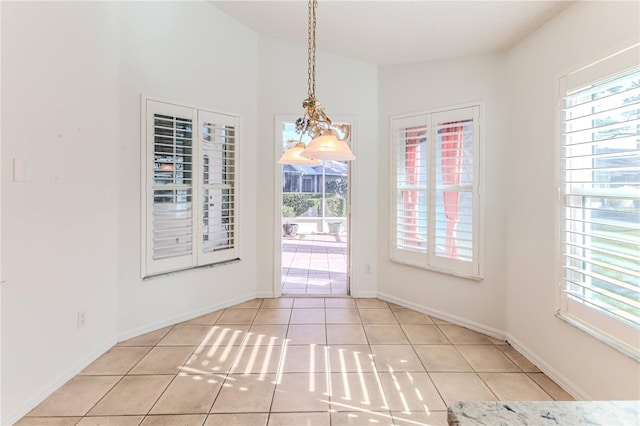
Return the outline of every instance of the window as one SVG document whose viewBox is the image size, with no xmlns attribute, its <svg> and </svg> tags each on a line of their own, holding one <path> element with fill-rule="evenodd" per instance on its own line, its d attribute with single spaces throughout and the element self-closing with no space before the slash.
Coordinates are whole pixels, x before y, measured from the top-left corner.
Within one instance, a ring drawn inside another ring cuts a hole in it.
<svg viewBox="0 0 640 426">
<path fill-rule="evenodd" d="M 560 81 L 562 98 L 560 116 L 561 129 L 560 168 L 561 215 L 560 219 L 561 303 L 559 315 L 636 358 L 640 356 L 639 348 L 640 310 L 640 71 L 637 47 L 563 77 Z"/>
<path fill-rule="evenodd" d="M 206 265 L 238 258 L 237 221 L 237 149 L 238 117 L 231 116 L 147 99 L 143 103 L 145 122 L 143 140 L 144 151 L 143 160 L 145 201 L 143 211 L 143 236 L 144 260 L 143 275 L 147 276 L 165 272 Z"/>
<path fill-rule="evenodd" d="M 480 200 L 479 196 L 480 174 L 479 158 L 480 146 L 480 104 L 446 110 L 415 114 L 391 118 L 393 177 L 392 238 L 391 259 L 398 262 L 472 278 L 481 278 L 480 254 Z"/>
</svg>

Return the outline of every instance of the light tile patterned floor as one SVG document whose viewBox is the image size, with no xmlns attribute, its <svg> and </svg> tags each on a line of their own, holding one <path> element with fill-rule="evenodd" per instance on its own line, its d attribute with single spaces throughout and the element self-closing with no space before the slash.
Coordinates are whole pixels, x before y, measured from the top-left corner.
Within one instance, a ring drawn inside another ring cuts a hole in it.
<svg viewBox="0 0 640 426">
<path fill-rule="evenodd" d="M 16 426 L 163 425 L 187 426 L 242 425 L 446 425 L 446 406 L 457 400 L 571 400 L 570 396 L 506 343 L 435 318 L 376 299 L 331 298 L 299 298 L 257 299 L 119 343 L 30 412 Z"/>
<path fill-rule="evenodd" d="M 282 295 L 288 295 L 344 295 L 348 294 L 347 281 L 347 249 L 346 234 L 301 234 L 294 238 L 283 239 L 282 248 Z"/>
</svg>

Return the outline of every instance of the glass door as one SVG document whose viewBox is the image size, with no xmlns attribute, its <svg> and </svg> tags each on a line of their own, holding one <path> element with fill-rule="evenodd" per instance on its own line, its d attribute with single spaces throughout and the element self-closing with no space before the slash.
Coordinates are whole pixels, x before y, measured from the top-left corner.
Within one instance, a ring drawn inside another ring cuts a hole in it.
<svg viewBox="0 0 640 426">
<path fill-rule="evenodd" d="M 280 164 L 282 173 L 281 238 L 281 295 L 349 295 L 348 267 L 349 263 L 349 192 L 350 162 L 330 161 L 323 161 L 316 164 Z M 294 121 L 285 121 L 281 123 L 282 153 L 291 148 L 300 141 L 300 135 L 296 133 Z M 305 135 L 301 140 L 307 145 L 310 141 L 310 137 Z"/>
</svg>

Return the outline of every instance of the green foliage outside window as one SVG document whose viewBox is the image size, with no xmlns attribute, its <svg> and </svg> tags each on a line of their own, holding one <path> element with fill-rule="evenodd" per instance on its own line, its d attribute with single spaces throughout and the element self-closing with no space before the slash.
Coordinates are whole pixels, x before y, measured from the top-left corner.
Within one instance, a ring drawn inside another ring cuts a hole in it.
<svg viewBox="0 0 640 426">
<path fill-rule="evenodd" d="M 322 217 L 322 195 L 314 193 L 283 193 L 283 204 L 282 209 L 284 217 L 289 217 L 306 216 L 311 207 L 311 217 Z M 325 197 L 325 217 L 346 217 L 346 200 L 332 194 Z"/>
<path fill-rule="evenodd" d="M 296 215 L 294 210 L 293 207 L 292 207 L 288 205 L 283 205 L 282 208 L 282 213 L 283 217 L 295 217 Z"/>
<path fill-rule="evenodd" d="M 286 207 L 294 212 L 293 216 L 300 216 L 306 213 L 310 207 L 314 207 L 314 203 L 310 195 L 303 193 L 283 193 L 283 213 Z"/>
<path fill-rule="evenodd" d="M 346 201 L 342 198 L 335 197 L 325 198 L 326 216 L 335 217 L 346 217 Z"/>
</svg>

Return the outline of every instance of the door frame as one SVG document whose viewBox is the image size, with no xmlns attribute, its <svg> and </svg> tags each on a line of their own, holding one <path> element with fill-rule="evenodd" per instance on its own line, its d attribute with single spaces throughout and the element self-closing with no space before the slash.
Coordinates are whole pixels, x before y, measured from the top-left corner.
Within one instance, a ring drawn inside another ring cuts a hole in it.
<svg viewBox="0 0 640 426">
<path fill-rule="evenodd" d="M 282 155 L 282 122 L 295 122 L 300 115 L 286 114 L 274 116 L 274 182 L 275 196 L 273 236 L 273 297 L 277 298 L 282 296 L 282 258 L 281 254 L 282 246 L 282 168 L 278 161 Z M 354 210 L 354 195 L 355 189 L 352 184 L 354 167 L 349 163 L 348 171 L 347 222 L 347 296 L 351 298 L 354 293 L 354 282 L 352 278 L 353 231 L 352 220 Z M 350 141 L 349 145 L 353 153 L 357 156 L 356 146 L 357 124 L 356 116 L 337 116 L 332 120 L 337 123 L 345 123 L 351 125 Z"/>
</svg>

